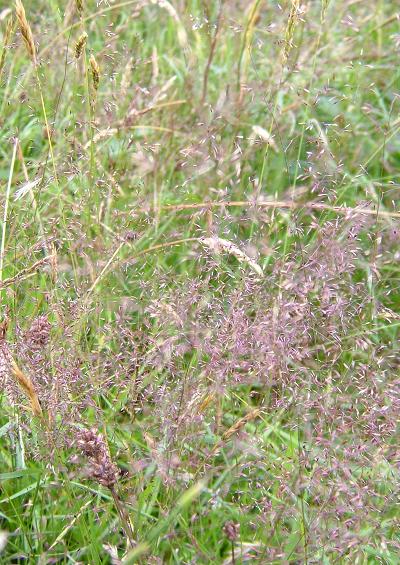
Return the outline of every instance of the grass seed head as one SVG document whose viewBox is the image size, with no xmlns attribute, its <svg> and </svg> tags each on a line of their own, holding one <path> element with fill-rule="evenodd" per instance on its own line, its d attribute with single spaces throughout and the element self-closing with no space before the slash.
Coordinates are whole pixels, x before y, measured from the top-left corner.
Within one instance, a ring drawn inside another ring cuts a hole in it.
<svg viewBox="0 0 400 565">
<path fill-rule="evenodd" d="M 247 263 L 254 272 L 261 277 L 264 275 L 262 268 L 236 245 L 232 242 L 225 239 L 215 236 L 213 237 L 205 237 L 201 238 L 201 243 L 205 246 L 209 248 L 213 251 L 218 252 L 222 250 L 236 257 L 239 262 Z"/>
<path fill-rule="evenodd" d="M 0 57 L 0 78 L 4 67 L 7 49 L 11 42 L 11 38 L 13 30 L 13 19 L 11 15 L 8 19 L 4 36 L 3 45 L 2 51 Z"/>
<path fill-rule="evenodd" d="M 33 36 L 32 31 L 27 19 L 24 7 L 21 0 L 16 0 L 15 6 L 16 10 L 16 14 L 22 36 L 26 45 L 27 50 L 33 62 L 36 64 L 36 50 Z"/>
<path fill-rule="evenodd" d="M 46 315 L 41 315 L 35 319 L 28 330 L 25 334 L 25 343 L 28 348 L 33 351 L 38 351 L 43 349 L 49 343 L 50 335 L 51 325 Z"/>
<path fill-rule="evenodd" d="M 75 45 L 75 49 L 74 50 L 76 59 L 79 59 L 87 42 L 88 34 L 85 32 L 80 35 Z"/>
<path fill-rule="evenodd" d="M 288 60 L 290 52 L 293 47 L 293 39 L 297 22 L 298 22 L 300 15 L 300 0 L 291 0 L 291 6 L 287 24 L 285 32 L 284 47 L 284 54 L 283 52 L 285 62 Z"/>
<path fill-rule="evenodd" d="M 90 57 L 89 62 L 91 70 L 93 85 L 95 91 L 97 91 L 99 86 L 100 78 L 100 67 L 93 54 Z"/>
<path fill-rule="evenodd" d="M 95 429 L 81 431 L 78 436 L 77 444 L 83 454 L 87 457 L 90 464 L 89 473 L 90 477 L 102 485 L 112 490 L 118 481 L 119 475 L 118 469 L 112 461 L 105 441 L 102 435 L 97 433 Z"/>
<path fill-rule="evenodd" d="M 82 15 L 83 11 L 83 0 L 75 0 L 76 6 L 77 11 L 79 15 Z"/>
<path fill-rule="evenodd" d="M 38 396 L 34 385 L 29 376 L 28 376 L 22 372 L 14 360 L 13 359 L 11 363 L 12 367 L 12 371 L 13 375 L 21 388 L 30 400 L 32 410 L 35 416 L 43 417 L 43 415 Z"/>
<path fill-rule="evenodd" d="M 249 422 L 257 418 L 260 414 L 261 410 L 257 408 L 251 411 L 246 415 L 238 420 L 223 434 L 222 439 L 226 441 L 233 435 L 239 431 Z"/>
<path fill-rule="evenodd" d="M 233 542 L 237 539 L 239 531 L 239 525 L 232 521 L 227 521 L 223 527 L 223 531 L 226 537 L 229 541 Z"/>
</svg>

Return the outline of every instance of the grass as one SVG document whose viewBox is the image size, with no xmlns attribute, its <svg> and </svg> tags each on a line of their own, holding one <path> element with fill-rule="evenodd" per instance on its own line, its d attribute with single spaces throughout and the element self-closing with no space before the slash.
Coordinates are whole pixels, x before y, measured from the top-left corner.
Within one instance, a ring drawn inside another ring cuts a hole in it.
<svg viewBox="0 0 400 565">
<path fill-rule="evenodd" d="M 399 562 L 398 461 L 398 334 L 400 310 L 398 255 L 400 133 L 399 108 L 399 20 L 396 1 L 244 2 L 175 1 L 73 2 L 25 0 L 26 19 L 21 29 L 12 8 L 0 10 L 0 95 L 1 277 L 0 380 L 0 551 L 4 563 L 319 563 L 394 564 Z"/>
</svg>

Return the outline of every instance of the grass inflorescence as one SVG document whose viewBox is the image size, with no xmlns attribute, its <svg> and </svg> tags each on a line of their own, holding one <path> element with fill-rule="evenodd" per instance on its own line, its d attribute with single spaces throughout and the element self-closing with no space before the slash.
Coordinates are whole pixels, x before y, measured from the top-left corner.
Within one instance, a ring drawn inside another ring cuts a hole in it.
<svg viewBox="0 0 400 565">
<path fill-rule="evenodd" d="M 1 204 L 0 319 L 0 561 L 6 563 L 176 563 L 319 563 L 398 564 L 399 355 L 400 299 L 398 283 L 400 123 L 399 19 L 396 2 L 303 1 L 269 2 L 172 2 L 164 0 L 65 3 L 16 0 L 15 6 L 0 10 Z"/>
</svg>

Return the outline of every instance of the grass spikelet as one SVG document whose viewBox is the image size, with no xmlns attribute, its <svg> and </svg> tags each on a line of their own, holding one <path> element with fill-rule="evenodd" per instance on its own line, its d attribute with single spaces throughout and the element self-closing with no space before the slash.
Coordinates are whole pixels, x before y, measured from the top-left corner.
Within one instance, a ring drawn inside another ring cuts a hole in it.
<svg viewBox="0 0 400 565">
<path fill-rule="evenodd" d="M 75 59 L 79 59 L 87 42 L 88 34 L 85 32 L 80 35 L 75 45 L 74 51 L 75 55 Z"/>
<path fill-rule="evenodd" d="M 254 0 L 250 7 L 242 41 L 241 50 L 239 55 L 237 75 L 237 85 L 239 93 L 239 101 L 242 101 L 243 93 L 243 86 L 250 56 L 251 46 L 254 31 L 259 14 L 260 0 Z"/>
<path fill-rule="evenodd" d="M 325 20 L 326 12 L 328 8 L 330 0 L 322 0 L 321 20 L 322 23 Z"/>
<path fill-rule="evenodd" d="M 291 50 L 293 46 L 293 38 L 296 25 L 299 18 L 299 12 L 300 0 L 292 0 L 291 5 L 289 16 L 285 33 L 283 58 L 286 63 L 289 56 Z"/>
<path fill-rule="evenodd" d="M 0 57 L 0 77 L 1 77 L 4 67 L 7 49 L 11 42 L 11 38 L 13 29 L 13 20 L 12 16 L 10 16 L 7 21 L 6 28 L 4 36 L 3 45 L 2 51 Z"/>
<path fill-rule="evenodd" d="M 43 413 L 40 404 L 39 399 L 34 386 L 30 378 L 22 372 L 14 360 L 13 359 L 11 364 L 12 368 L 12 373 L 19 385 L 30 401 L 33 414 L 36 416 L 43 418 Z"/>
<path fill-rule="evenodd" d="M 121 81 L 121 89 L 120 93 L 121 97 L 125 97 L 128 91 L 128 90 L 132 76 L 132 68 L 134 60 L 131 56 L 125 66 Z"/>
<path fill-rule="evenodd" d="M 97 91 L 99 86 L 100 78 L 100 67 L 93 54 L 90 56 L 89 63 L 90 65 L 93 84 L 94 90 Z"/>
<path fill-rule="evenodd" d="M 216 443 L 212 450 L 212 454 L 219 450 L 222 444 L 227 441 L 235 434 L 241 430 L 248 422 L 252 421 L 258 417 L 261 413 L 261 409 L 257 408 L 254 409 L 244 416 L 236 421 L 230 428 L 223 433 L 221 440 Z"/>
<path fill-rule="evenodd" d="M 24 7 L 21 0 L 16 0 L 15 6 L 16 10 L 16 14 L 22 36 L 26 45 L 27 50 L 34 64 L 36 65 L 36 50 L 33 36 L 32 31 L 27 19 Z"/>
<path fill-rule="evenodd" d="M 83 11 L 83 0 L 75 0 L 76 8 L 79 15 L 82 15 Z"/>
<path fill-rule="evenodd" d="M 231 436 L 235 434 L 239 431 L 249 422 L 257 418 L 262 411 L 258 408 L 251 411 L 247 414 L 238 420 L 227 430 L 226 430 L 222 436 L 222 441 L 227 441 Z"/>
<path fill-rule="evenodd" d="M 54 176 L 58 184 L 58 178 L 55 163 L 53 148 L 52 144 L 49 124 L 44 100 L 42 88 L 39 76 L 36 54 L 36 50 L 32 33 L 31 28 L 27 20 L 24 7 L 21 0 L 16 0 L 16 13 L 21 33 L 26 45 L 28 53 L 31 58 L 35 68 L 37 84 L 39 89 L 43 115 L 49 146 L 51 158 L 53 164 Z"/>
<path fill-rule="evenodd" d="M 213 393 L 209 393 L 203 398 L 199 406 L 198 407 L 198 412 L 201 413 L 205 412 L 205 411 L 210 404 L 215 400 L 215 394 Z"/>
<path fill-rule="evenodd" d="M 201 238 L 201 242 L 207 247 L 214 251 L 219 252 L 221 249 L 234 256 L 238 259 L 238 261 L 247 263 L 255 273 L 257 273 L 260 277 L 263 276 L 263 271 L 261 267 L 252 259 L 238 247 L 233 243 L 225 239 L 214 236 L 214 237 Z"/>
</svg>

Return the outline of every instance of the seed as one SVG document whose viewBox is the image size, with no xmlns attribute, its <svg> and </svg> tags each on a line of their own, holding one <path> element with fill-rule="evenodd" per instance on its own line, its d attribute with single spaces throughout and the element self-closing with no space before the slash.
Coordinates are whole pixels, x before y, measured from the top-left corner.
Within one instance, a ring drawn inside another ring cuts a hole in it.
<svg viewBox="0 0 400 565">
<path fill-rule="evenodd" d="M 82 15 L 83 11 L 83 0 L 76 0 L 76 7 L 79 14 L 80 15 Z"/>
<path fill-rule="evenodd" d="M 93 84 L 94 89 L 97 91 L 99 86 L 100 76 L 100 68 L 93 54 L 90 57 L 89 62 L 91 69 Z"/>
<path fill-rule="evenodd" d="M 85 32 L 80 35 L 75 45 L 75 59 L 79 59 L 86 44 L 88 36 L 86 32 Z"/>
</svg>

